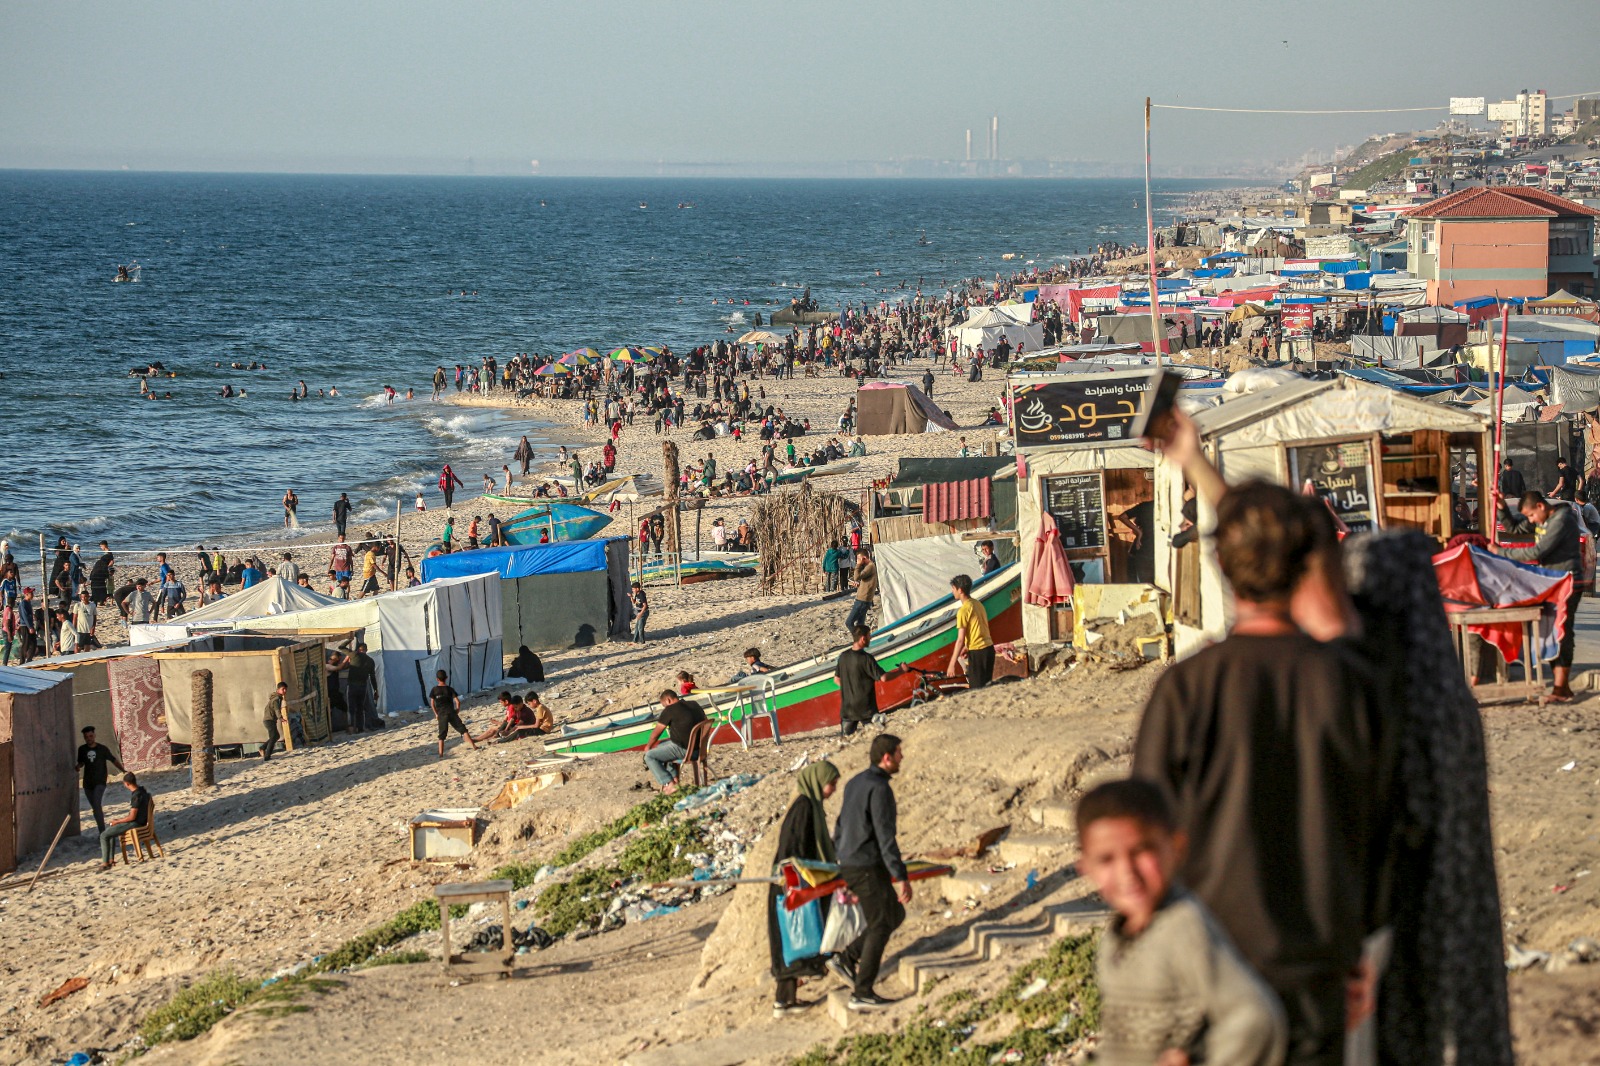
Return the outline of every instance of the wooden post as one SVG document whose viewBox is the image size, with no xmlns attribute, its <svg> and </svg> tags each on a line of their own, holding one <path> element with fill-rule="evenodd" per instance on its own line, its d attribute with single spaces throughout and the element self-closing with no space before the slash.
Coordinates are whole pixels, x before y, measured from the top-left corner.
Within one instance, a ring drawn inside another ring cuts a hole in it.
<svg viewBox="0 0 1600 1066">
<path fill-rule="evenodd" d="M 73 816 L 69 814 L 58 829 L 38 868 L 28 884 L 27 890 L 31 891 L 42 873 L 52 854 Z"/>
<path fill-rule="evenodd" d="M 53 589 L 47 565 L 46 542 L 45 535 L 41 532 L 39 536 L 39 554 L 41 571 L 39 591 L 39 597 L 35 604 L 41 608 L 43 619 L 41 634 L 41 649 L 43 658 L 51 658 L 55 653 L 52 647 L 51 635 L 52 613 L 49 607 L 50 596 Z M 36 620 L 30 617 L 27 621 L 31 624 Z M 19 596 L 18 603 L 23 603 Z"/>
<path fill-rule="evenodd" d="M 210 670 L 196 670 L 191 677 L 191 791 L 201 791 L 215 786 L 213 739 L 213 679 Z"/>
<path fill-rule="evenodd" d="M 390 554 L 389 567 L 389 582 L 391 591 L 395 588 L 399 577 L 399 573 L 401 550 L 401 519 L 403 500 L 397 499 L 393 550 Z"/>
<path fill-rule="evenodd" d="M 665 491 L 665 498 L 667 510 L 665 529 L 667 551 L 676 556 L 681 556 L 680 472 L 678 446 L 670 440 L 663 443 Z"/>
</svg>

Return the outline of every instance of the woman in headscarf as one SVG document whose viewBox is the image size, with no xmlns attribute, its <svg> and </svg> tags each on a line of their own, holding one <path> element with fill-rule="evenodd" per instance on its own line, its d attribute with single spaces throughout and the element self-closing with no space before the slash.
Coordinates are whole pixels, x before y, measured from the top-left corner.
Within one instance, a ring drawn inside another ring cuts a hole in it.
<svg viewBox="0 0 1600 1066">
<path fill-rule="evenodd" d="M 825 760 L 807 765 L 796 776 L 796 796 L 781 825 L 774 861 L 774 872 L 779 862 L 792 858 L 829 863 L 837 862 L 823 802 L 834 793 L 841 772 L 831 763 Z M 819 956 L 785 965 L 777 912 L 783 893 L 782 885 L 774 884 L 769 890 L 767 909 L 769 941 L 773 974 L 777 984 L 773 1015 L 780 1017 L 806 1009 L 810 1005 L 799 1002 L 797 992 L 801 978 L 820 976 L 825 972 L 825 961 Z"/>
</svg>

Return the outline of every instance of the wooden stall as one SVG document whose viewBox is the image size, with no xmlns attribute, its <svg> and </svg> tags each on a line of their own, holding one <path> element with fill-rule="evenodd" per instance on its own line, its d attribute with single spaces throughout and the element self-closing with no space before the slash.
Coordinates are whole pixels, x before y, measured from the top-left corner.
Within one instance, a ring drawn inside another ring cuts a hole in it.
<svg viewBox="0 0 1600 1066">
<path fill-rule="evenodd" d="M 1313 492 L 1324 498 L 1351 533 L 1394 528 L 1420 529 L 1443 544 L 1455 534 L 1484 531 L 1482 516 L 1454 506 L 1457 497 L 1470 499 L 1478 472 L 1488 467 L 1489 425 L 1482 415 L 1432 403 L 1395 390 L 1349 378 L 1322 381 L 1298 381 L 1239 397 L 1194 416 L 1205 450 L 1230 484 L 1258 478 Z M 1173 593 L 1179 655 L 1223 635 L 1229 604 L 1219 568 L 1208 544 L 1177 548 L 1165 536 L 1157 539 L 1157 584 Z M 1164 463 L 1157 471 L 1157 524 L 1176 530 L 1184 491 L 1182 474 Z M 1215 519 L 1202 502 L 1198 509 L 1200 529 L 1210 530 Z"/>
<path fill-rule="evenodd" d="M 44 850 L 66 822 L 66 832 L 75 837 L 79 832 L 77 774 L 75 767 L 76 740 L 72 732 L 72 678 L 67 675 L 0 666 L 0 875 L 15 870 L 22 857 Z"/>
</svg>

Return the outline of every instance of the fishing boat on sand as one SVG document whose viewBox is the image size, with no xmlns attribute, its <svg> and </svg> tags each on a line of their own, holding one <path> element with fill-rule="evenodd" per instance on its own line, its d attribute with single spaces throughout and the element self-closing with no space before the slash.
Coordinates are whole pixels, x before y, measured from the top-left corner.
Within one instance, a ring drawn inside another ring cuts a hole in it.
<svg viewBox="0 0 1600 1066">
<path fill-rule="evenodd" d="M 694 691 L 691 695 L 705 704 L 709 716 L 726 726 L 717 729 L 713 743 L 775 738 L 839 725 L 840 697 L 834 674 L 838 649 L 761 675 L 751 675 L 727 686 Z M 886 669 L 905 664 L 929 670 L 944 670 L 956 638 L 954 598 L 946 596 L 873 632 L 868 650 Z M 563 724 L 558 735 L 545 738 L 545 751 L 552 753 L 597 753 L 643 749 L 654 726 L 656 708 L 646 707 Z M 972 598 L 985 609 L 995 643 L 1005 643 L 1021 637 L 1021 567 L 1014 562 L 981 579 L 973 587 Z M 877 683 L 879 708 L 889 710 L 908 704 L 918 677 L 910 672 Z"/>
<path fill-rule="evenodd" d="M 606 527 L 612 520 L 610 516 L 575 504 L 556 502 L 539 504 L 519 513 L 502 525 L 501 532 L 510 545 L 528 545 L 541 543 L 541 533 L 549 533 L 549 541 L 576 541 L 592 537 Z"/>
<path fill-rule="evenodd" d="M 800 467 L 779 471 L 774 476 L 774 483 L 780 485 L 795 484 L 803 481 L 810 477 L 822 477 L 847 473 L 856 469 L 860 464 L 858 459 L 847 459 L 816 466 Z"/>
<path fill-rule="evenodd" d="M 682 561 L 677 570 L 683 585 L 730 578 L 752 576 L 757 572 L 758 556 L 753 553 L 728 554 L 720 558 L 706 558 Z M 642 567 L 642 579 L 647 582 L 671 579 L 676 575 L 672 563 L 659 560 L 645 562 Z"/>
</svg>

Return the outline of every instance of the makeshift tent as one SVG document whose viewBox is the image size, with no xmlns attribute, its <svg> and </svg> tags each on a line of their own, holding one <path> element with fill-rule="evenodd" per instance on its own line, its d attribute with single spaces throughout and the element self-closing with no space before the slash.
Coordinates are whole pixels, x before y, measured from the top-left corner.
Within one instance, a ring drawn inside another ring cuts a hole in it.
<svg viewBox="0 0 1600 1066">
<path fill-rule="evenodd" d="M 949 595 L 951 577 L 964 573 L 976 580 L 982 573 L 975 542 L 965 539 L 963 534 L 943 534 L 874 545 L 874 556 L 878 574 L 883 618 L 900 618 Z"/>
<path fill-rule="evenodd" d="M 464 694 L 498 683 L 503 673 L 501 582 L 497 575 L 485 574 L 466 577 L 442 578 L 411 588 L 354 601 L 341 601 L 326 607 L 253 619 L 239 627 L 259 631 L 317 633 L 342 630 L 360 630 L 377 665 L 379 711 L 390 714 L 424 707 L 437 669 L 447 670 L 453 687 Z"/>
<path fill-rule="evenodd" d="M 879 435 L 957 430 L 957 424 L 936 407 L 932 400 L 914 386 L 905 383 L 880 381 L 864 384 L 857 392 L 857 432 L 861 435 Z"/>
<path fill-rule="evenodd" d="M 959 351 L 968 352 L 978 348 L 991 352 L 1003 339 L 1009 342 L 1013 353 L 1020 347 L 1030 352 L 1044 346 L 1044 328 L 1042 322 L 1030 322 L 1033 304 L 985 307 L 975 312 L 949 333 L 956 339 Z"/>
<path fill-rule="evenodd" d="M 239 621 L 289 613 L 344 602 L 272 575 L 246 590 L 233 594 L 159 625 L 135 625 L 129 627 L 129 643 L 135 646 L 186 637 L 198 631 L 236 628 Z"/>
<path fill-rule="evenodd" d="M 98 741 L 112 750 L 126 768 L 135 772 L 170 767 L 172 752 L 167 732 L 159 665 L 148 657 L 150 652 L 187 649 L 193 641 L 188 638 L 133 648 L 122 646 L 35 661 L 30 668 L 64 673 L 73 679 L 73 735 L 77 737 L 85 726 L 95 727 Z"/>
<path fill-rule="evenodd" d="M 66 820 L 66 832 L 74 837 L 79 833 L 77 777 L 74 760 L 78 741 L 72 733 L 72 679 L 64 675 L 0 666 L 0 874 L 16 869 L 22 857 L 45 849 Z"/>
<path fill-rule="evenodd" d="M 196 671 L 209 670 L 212 676 L 212 741 L 214 745 L 263 744 L 268 739 L 263 717 L 264 705 L 280 681 L 288 684 L 292 732 L 284 738 L 288 747 L 324 741 L 332 736 L 323 639 L 301 639 L 296 635 L 228 633 L 197 638 L 186 648 L 152 653 L 149 657 L 158 666 L 168 738 L 178 744 L 193 744 L 193 678 Z"/>
<path fill-rule="evenodd" d="M 629 537 L 613 537 L 518 547 L 482 549 L 424 558 L 421 575 L 425 584 L 439 578 L 497 573 L 500 579 L 501 639 L 505 648 L 525 646 L 537 651 L 592 645 L 599 641 L 629 636 Z"/>
</svg>

